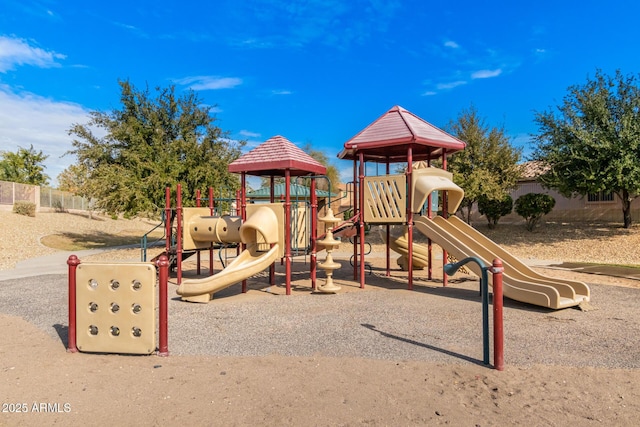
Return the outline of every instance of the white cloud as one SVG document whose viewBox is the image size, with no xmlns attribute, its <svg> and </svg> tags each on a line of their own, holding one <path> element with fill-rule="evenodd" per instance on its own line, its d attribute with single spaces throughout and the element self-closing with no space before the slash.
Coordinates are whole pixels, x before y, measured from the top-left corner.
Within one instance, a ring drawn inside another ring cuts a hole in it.
<svg viewBox="0 0 640 427">
<path fill-rule="evenodd" d="M 242 130 L 238 132 L 241 136 L 249 138 L 257 138 L 261 136 L 261 134 L 259 133 L 253 132 L 246 130 Z"/>
<path fill-rule="evenodd" d="M 0 36 L 0 72 L 5 73 L 10 70 L 14 70 L 16 66 L 29 65 L 44 68 L 61 67 L 57 60 L 66 58 L 66 56 L 52 51 L 47 51 L 41 48 L 30 45 L 26 40 L 14 37 Z"/>
<path fill-rule="evenodd" d="M 440 83 L 436 85 L 436 89 L 443 90 L 452 89 L 459 86 L 467 84 L 467 81 L 461 80 L 457 80 L 459 81 L 455 81 L 447 83 Z"/>
<path fill-rule="evenodd" d="M 32 144 L 36 151 L 40 151 L 49 156 L 44 163 L 46 169 L 45 173 L 51 178 L 51 183 L 55 185 L 55 180 L 58 174 L 75 161 L 73 156 L 62 156 L 72 148 L 72 137 L 67 134 L 67 130 L 75 123 L 86 123 L 89 119 L 88 111 L 78 104 L 57 101 L 26 92 L 18 93 L 12 91 L 7 85 L 0 85 L 0 147 L 5 151 L 15 152 L 20 147 L 28 149 Z"/>
<path fill-rule="evenodd" d="M 272 90 L 271 94 L 272 93 L 274 95 L 289 95 L 293 93 L 292 91 L 286 90 Z"/>
<path fill-rule="evenodd" d="M 492 70 L 485 69 L 476 71 L 471 74 L 471 78 L 474 79 L 480 79 L 491 78 L 496 77 L 502 74 L 502 70 L 503 69 L 499 68 L 498 69 Z"/>
<path fill-rule="evenodd" d="M 228 89 L 233 88 L 242 84 L 242 79 L 235 77 L 205 76 L 191 76 L 175 80 L 176 83 L 186 86 L 193 90 L 209 90 Z"/>
<path fill-rule="evenodd" d="M 459 44 L 454 41 L 450 40 L 449 40 L 444 43 L 445 48 L 446 47 L 450 47 L 448 48 L 456 49 L 460 48 Z"/>
<path fill-rule="evenodd" d="M 437 94 L 437 92 L 435 91 L 427 91 L 423 93 L 422 96 L 433 96 Z"/>
</svg>

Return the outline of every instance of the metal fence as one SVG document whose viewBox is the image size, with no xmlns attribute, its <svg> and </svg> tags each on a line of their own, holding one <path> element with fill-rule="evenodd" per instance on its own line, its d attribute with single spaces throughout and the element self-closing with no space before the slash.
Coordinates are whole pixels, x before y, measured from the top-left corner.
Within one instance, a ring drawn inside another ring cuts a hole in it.
<svg viewBox="0 0 640 427">
<path fill-rule="evenodd" d="M 83 197 L 77 196 L 69 192 L 62 191 L 48 187 L 40 187 L 40 206 L 44 208 L 50 208 L 62 210 L 91 210 L 94 204 L 89 200 Z"/>
<path fill-rule="evenodd" d="M 37 211 L 43 208 L 65 210 L 92 210 L 93 204 L 89 199 L 75 195 L 69 192 L 62 191 L 48 187 L 42 187 L 31 185 L 4 181 L 0 181 L 0 205 L 11 206 L 16 202 L 23 201 L 34 203 Z"/>
</svg>

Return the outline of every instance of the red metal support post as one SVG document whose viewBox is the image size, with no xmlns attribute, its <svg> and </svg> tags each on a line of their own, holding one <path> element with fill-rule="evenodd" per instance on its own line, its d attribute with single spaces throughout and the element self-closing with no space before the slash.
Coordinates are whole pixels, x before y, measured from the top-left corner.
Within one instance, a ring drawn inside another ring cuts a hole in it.
<svg viewBox="0 0 640 427">
<path fill-rule="evenodd" d="M 388 223 L 386 226 L 386 276 L 390 278 L 390 271 L 391 267 L 390 258 L 390 244 L 389 246 L 390 238 L 390 226 Z M 390 162 L 388 157 L 387 156 L 386 167 L 386 175 L 390 175 Z"/>
<path fill-rule="evenodd" d="M 247 218 L 246 215 L 246 173 L 242 171 L 241 176 L 241 214 L 243 225 Z M 241 292 L 246 294 L 247 290 L 247 279 L 243 279 L 241 286 Z M 243 252 L 246 248 L 245 243 L 241 243 L 242 248 Z"/>
<path fill-rule="evenodd" d="M 446 191 L 442 191 L 442 215 L 445 219 L 448 218 L 448 194 Z M 447 164 L 446 149 L 443 148 L 442 157 L 442 166 L 443 170 L 447 170 Z M 448 252 L 443 248 L 443 268 L 448 262 Z M 448 283 L 448 276 L 443 270 L 443 286 L 446 287 Z"/>
<path fill-rule="evenodd" d="M 406 183 L 408 189 L 406 201 L 406 213 L 408 244 L 408 260 L 407 264 L 408 274 L 408 290 L 413 290 L 413 210 L 412 206 L 413 200 L 413 185 L 412 181 L 413 163 L 413 155 L 412 148 L 409 146 L 407 150 L 407 160 Z"/>
<path fill-rule="evenodd" d="M 353 209 L 353 215 L 360 213 L 360 208 L 358 205 L 359 198 L 358 193 L 359 188 L 358 177 L 358 165 L 357 160 L 358 159 L 354 158 L 353 169 L 353 199 L 352 203 Z M 354 281 L 358 279 L 358 269 L 357 244 L 358 234 L 354 235 L 353 254 L 353 277 Z M 362 215 L 358 215 L 358 221 L 360 222 L 362 219 Z"/>
<path fill-rule="evenodd" d="M 359 237 L 360 261 L 359 266 L 360 284 L 360 288 L 364 289 L 365 285 L 365 227 L 363 211 L 364 203 L 364 186 L 365 170 L 364 151 L 359 151 L 359 178 L 360 182 L 359 199 L 359 209 L 360 213 L 359 220 Z"/>
<path fill-rule="evenodd" d="M 168 343 L 168 282 L 169 262 L 167 256 L 163 255 L 155 262 L 159 270 L 159 343 L 158 356 L 169 356 Z"/>
<path fill-rule="evenodd" d="M 176 265 L 177 275 L 177 284 L 180 285 L 182 281 L 182 261 L 183 257 L 182 240 L 182 213 L 183 215 L 182 203 L 181 184 L 177 184 L 177 192 L 176 223 L 177 245 L 176 249 L 177 255 L 177 261 Z"/>
<path fill-rule="evenodd" d="M 275 203 L 275 178 L 272 174 L 270 177 L 270 203 Z M 269 270 L 269 283 L 271 286 L 275 286 L 275 262 L 270 265 Z"/>
<path fill-rule="evenodd" d="M 286 295 L 291 295 L 291 271 L 292 265 L 291 242 L 291 204 L 290 183 L 291 171 L 287 168 L 285 171 L 285 264 L 286 286 Z"/>
<path fill-rule="evenodd" d="M 214 259 L 213 242 L 212 242 L 209 249 L 209 275 L 211 276 L 213 275 L 214 267 Z M 212 187 L 209 187 L 208 191 L 210 215 L 213 216 L 214 214 L 214 192 Z"/>
<path fill-rule="evenodd" d="M 428 279 L 431 280 L 433 271 L 432 260 L 432 241 L 429 237 L 427 240 L 428 246 Z M 432 192 L 428 196 L 427 201 L 428 205 L 427 210 L 427 217 L 431 220 L 433 215 L 432 208 Z M 430 167 L 431 165 L 431 153 L 429 153 L 427 160 L 427 166 Z"/>
<path fill-rule="evenodd" d="M 197 269 L 196 273 L 199 277 L 201 273 L 201 252 L 197 248 L 196 253 L 196 265 L 197 263 L 196 269 Z M 200 189 L 196 189 L 196 207 L 201 207 L 201 193 Z"/>
<path fill-rule="evenodd" d="M 172 237 L 171 216 L 171 188 L 166 186 L 165 193 L 165 234 L 166 238 L 165 245 L 166 254 L 168 255 L 170 251 Z"/>
<path fill-rule="evenodd" d="M 70 255 L 67 261 L 68 267 L 68 323 L 68 339 L 67 348 L 69 352 L 73 353 L 78 352 L 76 341 L 76 281 L 77 283 L 76 272 L 77 266 L 81 263 L 76 255 Z"/>
<path fill-rule="evenodd" d="M 311 228 L 310 233 L 311 243 L 310 270 L 312 289 L 316 291 L 317 262 L 317 249 L 316 245 L 317 237 L 317 209 L 318 205 L 316 191 L 316 179 L 312 177 L 310 185 L 311 214 Z M 329 201 L 331 196 L 329 195 Z"/>
<path fill-rule="evenodd" d="M 491 271 L 493 275 L 492 279 L 493 285 L 493 315 L 494 337 L 494 368 L 499 371 L 504 370 L 504 339 L 503 316 L 503 274 L 504 269 L 501 259 L 494 259 Z"/>
</svg>

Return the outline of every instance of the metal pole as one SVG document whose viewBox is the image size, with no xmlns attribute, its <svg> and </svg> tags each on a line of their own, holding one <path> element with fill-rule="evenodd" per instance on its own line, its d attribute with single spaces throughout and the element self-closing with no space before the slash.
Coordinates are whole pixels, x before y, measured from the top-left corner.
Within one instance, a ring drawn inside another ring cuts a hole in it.
<svg viewBox="0 0 640 427">
<path fill-rule="evenodd" d="M 171 243 L 172 234 L 171 231 L 171 191 L 170 187 L 166 187 L 165 192 L 165 233 L 166 237 L 165 244 L 165 248 L 167 255 L 169 254 Z"/>
<path fill-rule="evenodd" d="M 177 240 L 177 246 L 176 250 L 177 254 L 177 262 L 176 266 L 177 270 L 177 284 L 180 285 L 182 280 L 182 215 L 182 203 L 181 188 L 181 184 L 177 184 L 177 197 L 176 220 L 177 224 L 176 228 Z"/>
<path fill-rule="evenodd" d="M 312 289 L 316 291 L 317 262 L 316 246 L 317 234 L 317 209 L 318 205 L 316 191 L 316 180 L 312 176 L 310 186 L 311 214 L 311 225 L 310 229 L 311 247 L 310 266 L 310 270 Z M 330 199 L 330 193 L 329 191 L 329 201 Z"/>
<path fill-rule="evenodd" d="M 390 243 L 389 245 L 390 237 L 390 225 L 386 223 L 386 276 L 389 277 L 390 275 L 390 264 L 391 266 L 390 259 Z M 390 175 L 390 164 L 389 157 L 387 157 L 386 162 L 386 175 Z"/>
<path fill-rule="evenodd" d="M 448 218 L 448 194 L 446 191 L 442 191 L 442 215 L 445 219 Z M 447 166 L 446 149 L 443 148 L 442 157 L 442 164 L 443 170 L 447 170 Z M 446 264 L 448 261 L 448 252 L 443 248 L 443 264 Z M 443 286 L 447 287 L 448 281 L 447 274 L 443 272 Z"/>
<path fill-rule="evenodd" d="M 68 267 L 68 315 L 69 319 L 68 332 L 68 342 L 67 347 L 68 351 L 73 353 L 78 352 L 76 341 L 76 269 L 80 262 L 80 261 L 76 255 L 70 255 L 67 261 Z"/>
<path fill-rule="evenodd" d="M 275 203 L 275 180 L 273 175 L 271 175 L 270 178 L 270 203 Z M 269 282 L 271 286 L 275 286 L 275 262 L 270 265 L 269 270 Z"/>
<path fill-rule="evenodd" d="M 214 267 L 214 260 L 213 241 L 210 245 L 209 252 L 209 275 L 211 276 L 213 275 Z M 213 198 L 214 194 L 213 189 L 212 187 L 209 187 L 208 191 L 210 215 L 213 216 L 214 214 L 214 202 Z"/>
<path fill-rule="evenodd" d="M 504 270 L 502 262 L 500 259 L 494 259 L 492 267 L 493 279 L 493 312 L 494 334 L 494 368 L 499 371 L 504 370 L 504 341 L 503 318 L 503 279 L 502 274 Z"/>
<path fill-rule="evenodd" d="M 242 171 L 241 178 L 241 216 L 242 222 L 243 224 L 246 220 L 246 173 Z M 247 293 L 247 279 L 243 279 L 241 286 L 241 293 Z M 245 243 L 241 243 L 242 250 L 246 249 Z"/>
<path fill-rule="evenodd" d="M 358 175 L 358 165 L 357 160 L 354 156 L 353 171 L 353 216 L 360 213 L 360 208 L 358 205 L 359 198 L 358 193 L 359 188 Z M 358 232 L 354 235 L 353 250 L 353 276 L 354 282 L 358 277 L 358 268 L 357 245 Z M 362 220 L 362 215 L 358 215 L 358 231 L 359 229 L 359 224 Z"/>
<path fill-rule="evenodd" d="M 364 203 L 364 184 L 365 170 L 364 151 L 359 151 L 359 163 L 360 161 L 359 170 L 360 185 L 359 198 L 359 209 L 360 213 L 359 220 L 359 238 L 360 260 L 359 268 L 360 280 L 360 288 L 364 289 L 365 285 L 365 227 L 363 211 Z"/>
<path fill-rule="evenodd" d="M 286 295 L 291 295 L 291 269 L 292 265 L 291 244 L 291 204 L 290 183 L 291 171 L 287 168 L 285 171 L 285 264 L 286 286 Z"/>
<path fill-rule="evenodd" d="M 196 274 L 199 276 L 201 273 L 201 254 L 199 249 L 196 249 L 196 257 L 197 269 Z M 200 189 L 196 189 L 196 207 L 201 207 L 201 194 Z"/>
<path fill-rule="evenodd" d="M 169 356 L 168 345 L 168 278 L 169 262 L 166 255 L 161 255 L 156 264 L 159 269 L 159 345 L 158 356 Z"/>
<path fill-rule="evenodd" d="M 413 220 L 412 197 L 413 187 L 412 182 L 413 160 L 413 155 L 412 148 L 409 146 L 407 150 L 407 160 L 406 183 L 408 188 L 406 202 L 406 213 L 408 246 L 408 261 L 407 265 L 408 273 L 408 290 L 413 290 Z"/>
<path fill-rule="evenodd" d="M 428 237 L 428 279 L 431 280 L 433 271 L 432 260 L 432 240 Z M 431 192 L 427 199 L 428 206 L 427 211 L 427 215 L 429 219 L 432 219 L 433 214 L 432 209 L 432 196 L 433 192 Z M 429 152 L 427 160 L 427 166 L 430 167 L 431 165 L 431 152 Z"/>
</svg>

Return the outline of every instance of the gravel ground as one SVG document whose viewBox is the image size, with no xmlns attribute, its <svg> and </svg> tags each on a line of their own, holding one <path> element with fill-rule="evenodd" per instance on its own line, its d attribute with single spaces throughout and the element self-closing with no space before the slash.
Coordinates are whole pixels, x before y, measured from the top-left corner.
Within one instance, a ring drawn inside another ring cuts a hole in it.
<svg viewBox="0 0 640 427">
<path fill-rule="evenodd" d="M 80 233 L 89 235 L 103 233 L 116 235 L 124 230 L 139 230 L 140 237 L 152 228 L 156 223 L 140 219 L 124 219 L 114 220 L 108 217 L 95 215 L 91 218 L 84 214 L 45 212 L 40 212 L 34 217 L 19 215 L 9 211 L 0 210 L 0 263 L 0 270 L 13 269 L 17 262 L 58 252 L 39 243 L 42 237 L 51 234 L 62 234 L 66 232 Z"/>
<path fill-rule="evenodd" d="M 229 288 L 208 305 L 190 304 L 178 301 L 171 287 L 169 345 L 172 354 L 233 356 L 294 355 L 352 356 L 379 359 L 449 361 L 478 364 L 482 358 L 481 307 L 476 280 L 454 280 L 451 287 L 443 288 L 436 282 L 426 281 L 418 272 L 414 291 L 405 291 L 406 283 L 401 271 L 386 279 L 380 271 L 382 259 L 367 257 L 374 265 L 374 273 L 367 278 L 368 287 L 363 292 L 350 280 L 351 272 L 347 267 L 336 271 L 334 276 L 345 291 L 337 295 L 310 295 L 308 273 L 294 274 L 294 297 L 281 296 L 281 286 L 266 291 L 264 274 L 250 279 L 250 293 L 241 295 L 237 286 Z M 505 301 L 505 357 L 508 364 L 531 366 L 537 364 L 618 368 L 640 368 L 640 347 L 638 306 L 640 288 L 602 285 L 611 281 L 606 277 L 581 275 L 580 280 L 589 281 L 595 310 L 584 312 L 575 308 L 555 311 L 535 307 L 509 300 Z M 532 234 L 522 234 L 515 226 L 501 225 L 496 233 L 481 229 L 517 255 L 529 258 L 637 264 L 640 229 L 623 230 L 619 228 L 596 225 L 569 230 L 567 225 L 551 224 Z M 117 233 L 121 230 L 139 227 L 142 233 L 150 228 L 148 222 L 137 220 L 90 219 L 78 215 L 40 212 L 36 218 L 27 218 L 8 212 L 0 212 L 2 258 L 0 269 L 11 268 L 17 261 L 55 252 L 39 244 L 40 236 L 66 230 Z M 62 274 L 0 282 L 0 312 L 21 317 L 67 344 L 67 277 Z M 296 268 L 306 269 L 301 260 L 295 262 Z M 113 252 L 105 257 L 123 256 L 123 252 Z M 558 238 L 548 244 L 552 235 Z"/>
<path fill-rule="evenodd" d="M 265 277 L 259 276 L 249 281 L 250 293 L 240 295 L 238 287 L 229 288 L 210 304 L 192 304 L 179 301 L 171 284 L 169 310 L 170 315 L 169 348 L 172 355 L 255 356 L 279 355 L 295 356 L 357 357 L 386 360 L 408 360 L 479 364 L 482 360 L 481 302 L 476 280 L 454 280 L 451 287 L 443 288 L 438 283 L 418 279 L 414 291 L 406 291 L 401 277 L 387 278 L 377 270 L 369 277 L 367 289 L 361 290 L 346 278 L 351 272 L 338 270 L 337 279 L 345 292 L 335 295 L 312 295 L 302 280 L 294 281 L 292 296 L 278 295 L 282 288 L 264 290 Z M 637 314 L 640 289 L 591 284 L 593 310 L 585 312 L 576 308 L 554 311 L 506 300 L 504 312 L 505 334 L 505 361 L 516 366 L 550 365 L 609 368 L 640 368 L 640 318 Z M 62 274 L 0 282 L 0 312 L 22 317 L 66 345 L 67 337 L 67 277 Z M 296 268 L 309 268 L 296 262 Z"/>
</svg>

